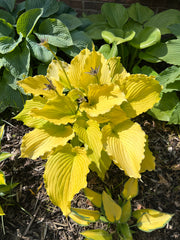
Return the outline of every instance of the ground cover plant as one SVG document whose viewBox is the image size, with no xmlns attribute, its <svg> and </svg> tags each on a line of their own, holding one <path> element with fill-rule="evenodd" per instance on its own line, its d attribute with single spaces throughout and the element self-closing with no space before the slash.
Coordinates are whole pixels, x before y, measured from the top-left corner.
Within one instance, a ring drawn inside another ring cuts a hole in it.
<svg viewBox="0 0 180 240">
<path fill-rule="evenodd" d="M 71 58 L 80 52 L 84 47 L 92 47 L 91 40 L 82 30 L 83 22 L 76 15 L 75 11 L 62 2 L 57 2 L 56 0 L 44 1 L 45 0 L 35 1 L 27 0 L 17 4 L 15 4 L 16 0 L 11 0 L 7 2 L 1 1 L 0 6 L 4 8 L 0 10 L 0 80 L 1 84 L 0 95 L 0 113 L 9 106 L 17 108 L 22 107 L 27 97 L 21 88 L 17 86 L 16 82 L 30 75 L 45 72 L 48 65 L 53 58 L 52 53 L 38 43 L 47 39 L 51 47 L 52 51 L 58 55 L 58 52 L 62 51 Z"/>
<path fill-rule="evenodd" d="M 49 65 L 46 76 L 42 75 L 27 78 L 18 82 L 25 92 L 33 94 L 33 98 L 27 101 L 23 110 L 14 118 L 22 121 L 27 125 L 35 129 L 23 137 L 21 148 L 21 157 L 26 157 L 34 159 L 40 157 L 48 159 L 45 168 L 44 179 L 47 192 L 53 204 L 59 206 L 65 216 L 69 216 L 81 223 L 89 224 L 87 222 L 97 221 L 100 217 L 100 213 L 96 211 L 83 210 L 71 208 L 71 202 L 75 194 L 87 186 L 86 178 L 89 171 L 89 168 L 97 173 L 99 177 L 103 180 L 106 172 L 109 168 L 112 161 L 131 178 L 137 179 L 141 177 L 141 173 L 147 170 L 153 170 L 155 167 L 154 158 L 148 147 L 148 138 L 137 123 L 130 120 L 135 117 L 151 108 L 159 99 L 161 87 L 154 77 L 141 74 L 130 74 L 126 72 L 118 57 L 107 60 L 102 54 L 95 51 L 90 52 L 88 49 L 85 49 L 72 60 L 70 65 L 57 58 Z M 106 218 L 111 222 L 119 222 L 119 234 L 124 240 L 127 234 L 132 239 L 131 231 L 126 223 L 129 220 L 131 211 L 130 202 L 128 202 L 129 212 L 128 216 L 124 216 L 127 210 L 127 208 L 121 216 L 121 208 L 128 203 L 125 201 L 120 207 L 113 201 L 107 193 L 102 192 L 103 206 Z M 162 227 L 171 219 L 172 215 L 164 214 L 154 210 L 149 209 L 145 209 L 134 213 L 134 217 L 138 219 L 139 227 L 145 231 L 151 231 L 157 228 Z M 110 239 L 110 235 L 106 234 L 104 231 L 95 231 L 83 233 L 89 239 L 96 239 L 98 235 L 103 239 Z M 125 199 L 129 201 L 129 194 L 123 194 Z M 43 45 L 50 49 L 50 47 L 46 41 Z M 148 218 L 152 219 L 150 228 Z M 157 222 L 152 226 L 154 221 L 154 217 Z"/>
</svg>

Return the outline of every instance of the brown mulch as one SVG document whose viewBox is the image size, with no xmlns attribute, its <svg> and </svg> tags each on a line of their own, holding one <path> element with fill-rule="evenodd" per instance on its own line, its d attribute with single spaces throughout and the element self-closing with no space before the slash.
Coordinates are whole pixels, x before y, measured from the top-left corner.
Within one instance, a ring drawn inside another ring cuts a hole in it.
<svg viewBox="0 0 180 240">
<path fill-rule="evenodd" d="M 7 182 L 18 182 L 19 184 L 13 191 L 14 196 L 10 197 L 3 208 L 6 214 L 4 218 L 5 236 L 3 232 L 2 224 L 0 222 L 0 240 L 72 240 L 78 240 L 85 239 L 79 234 L 82 230 L 97 228 L 108 229 L 108 226 L 100 221 L 87 227 L 81 227 L 75 223 L 70 219 L 63 216 L 61 210 L 50 202 L 45 190 L 43 182 L 43 174 L 46 160 L 37 159 L 36 161 L 29 159 L 25 159 L 19 158 L 20 154 L 20 147 L 22 136 L 30 130 L 15 120 L 9 120 L 6 125 L 5 134 L 2 143 L 2 151 L 6 151 L 10 152 L 14 155 L 5 161 L 0 163 L 0 169 L 4 171 L 6 175 Z M 149 145 L 151 150 L 156 158 L 156 170 L 152 172 L 147 172 L 142 175 L 142 181 L 139 182 L 139 194 L 132 202 L 133 209 L 146 208 L 150 208 L 174 214 L 172 220 L 162 229 L 157 230 L 151 233 L 144 233 L 133 227 L 135 240 L 168 240 L 170 239 L 175 240 L 180 239 L 180 145 L 180 131 L 179 126 L 169 125 L 153 119 L 145 113 L 136 119 L 149 137 Z M 120 191 L 119 183 L 123 181 L 126 177 L 116 166 L 112 165 L 106 176 L 104 183 L 98 178 L 96 174 L 91 172 L 88 176 L 88 186 L 97 191 L 102 191 L 104 187 L 108 187 L 111 191 L 114 198 L 117 198 L 117 195 Z M 78 207 L 89 209 L 94 209 L 91 204 L 84 196 L 82 191 L 74 197 L 72 205 Z M 114 233 L 114 226 L 110 226 L 110 232 Z"/>
</svg>

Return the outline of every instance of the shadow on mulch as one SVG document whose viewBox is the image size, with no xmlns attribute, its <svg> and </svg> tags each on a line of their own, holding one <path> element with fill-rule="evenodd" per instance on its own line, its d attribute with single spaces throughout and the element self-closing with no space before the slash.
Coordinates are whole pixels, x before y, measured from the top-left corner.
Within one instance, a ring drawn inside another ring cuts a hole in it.
<svg viewBox="0 0 180 240">
<path fill-rule="evenodd" d="M 13 156 L 5 161 L 0 163 L 0 167 L 6 174 L 6 180 L 20 183 L 13 192 L 15 195 L 10 201 L 11 206 L 3 206 L 5 213 L 4 219 L 5 235 L 3 233 L 2 224 L 0 227 L 0 240 L 19 240 L 23 239 L 28 240 L 80 240 L 84 239 L 79 233 L 86 229 L 100 228 L 107 230 L 109 226 L 101 222 L 93 223 L 86 227 L 81 227 L 75 223 L 70 218 L 66 219 L 62 214 L 61 210 L 53 205 L 49 200 L 43 184 L 43 176 L 45 160 L 39 159 L 35 161 L 28 159 L 19 158 L 20 154 L 20 147 L 22 136 L 30 130 L 19 122 L 10 119 L 10 125 L 6 124 L 6 128 L 5 135 L 2 142 L 2 151 L 7 151 L 13 153 Z M 175 240 L 180 239 L 180 171 L 180 143 L 178 126 L 174 126 L 166 125 L 162 122 L 156 121 L 144 113 L 135 120 L 139 122 L 149 138 L 149 146 L 151 150 L 156 158 L 156 170 L 142 174 L 142 181 L 139 182 L 139 194 L 132 202 L 133 209 L 146 208 L 151 208 L 162 211 L 175 214 L 169 224 L 163 228 L 150 233 L 141 232 L 135 228 L 134 240 L 139 240 Z M 88 186 L 94 190 L 101 192 L 106 186 L 110 189 L 115 200 L 122 189 L 119 183 L 124 181 L 127 177 L 113 164 L 107 173 L 104 183 L 99 179 L 96 174 L 91 172 L 88 176 Z M 82 191 L 74 197 L 72 203 L 73 207 L 79 207 L 89 209 L 93 209 L 92 205 L 84 196 Z M 109 229 L 112 234 L 115 230 L 113 224 Z"/>
</svg>

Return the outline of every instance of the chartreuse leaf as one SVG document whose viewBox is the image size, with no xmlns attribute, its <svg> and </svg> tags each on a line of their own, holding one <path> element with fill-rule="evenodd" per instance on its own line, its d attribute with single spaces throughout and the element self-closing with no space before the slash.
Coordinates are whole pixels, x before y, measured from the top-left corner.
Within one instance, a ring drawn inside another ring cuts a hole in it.
<svg viewBox="0 0 180 240">
<path fill-rule="evenodd" d="M 37 9 L 31 9 L 27 11 L 20 15 L 20 16 L 17 21 L 17 28 L 16 26 L 17 32 L 18 34 L 22 33 L 23 37 L 25 37 L 25 38 L 30 35 L 34 28 L 38 20 L 42 15 L 43 14 L 43 10 L 39 8 L 35 8 Z"/>
<path fill-rule="evenodd" d="M 31 93 L 35 96 L 43 95 L 45 97 L 50 99 L 55 97 L 56 95 L 57 97 L 56 87 L 56 81 L 49 81 L 49 79 L 43 75 L 37 75 L 33 77 L 27 77 L 27 78 L 20 81 L 18 81 L 18 85 L 22 87 L 26 93 Z M 57 89 L 59 91 L 58 94 L 61 94 L 62 90 L 62 87 L 61 89 Z"/>
<path fill-rule="evenodd" d="M 74 137 L 74 134 L 71 127 L 69 126 L 60 125 L 58 126 L 53 124 L 47 123 L 48 124 L 44 125 L 42 129 L 35 129 L 24 136 L 22 141 L 21 148 L 21 157 L 35 159 L 43 155 L 47 152 L 49 152 L 54 148 L 60 145 L 65 145 L 68 141 Z"/>
<path fill-rule="evenodd" d="M 0 152 L 0 161 L 2 161 L 10 157 L 12 155 L 10 153 L 6 152 Z"/>
<path fill-rule="evenodd" d="M 147 27 L 146 27 L 136 34 L 136 35 L 130 42 L 130 44 L 134 47 L 138 49 L 142 49 L 147 48 L 154 45 L 160 41 L 161 37 L 161 33 L 159 29 L 154 27 L 149 27 L 151 26 Z"/>
<path fill-rule="evenodd" d="M 134 117 L 152 108 L 154 104 L 158 102 L 160 98 L 161 87 L 157 80 L 154 79 L 156 78 L 152 76 L 148 76 L 141 74 L 131 74 L 131 75 L 125 78 L 118 79 L 120 86 L 121 90 L 125 93 L 125 96 L 127 100 L 127 102 L 123 102 L 121 106 L 122 108 L 129 117 Z"/>
<path fill-rule="evenodd" d="M 102 200 L 104 211 L 105 211 L 105 215 L 108 221 L 113 223 L 119 221 L 121 217 L 122 211 L 120 206 L 104 191 L 103 190 L 102 196 Z"/>
<path fill-rule="evenodd" d="M 85 225 L 86 226 L 90 224 L 90 222 L 95 222 L 99 220 L 100 216 L 100 212 L 96 210 L 97 211 L 93 210 L 84 209 L 76 208 L 71 208 L 71 213 L 69 215 L 70 219 L 71 218 L 77 223 L 81 225 Z"/>
<path fill-rule="evenodd" d="M 128 200 L 121 206 L 122 212 L 122 214 L 120 220 L 121 223 L 125 223 L 130 219 L 131 215 L 131 202 L 132 201 Z"/>
<path fill-rule="evenodd" d="M 43 8 L 43 13 L 42 17 L 44 18 L 48 17 L 53 14 L 57 12 L 59 8 L 58 2 L 55 0 L 42 0 L 44 1 L 40 0 L 26 0 L 25 2 L 26 10 L 37 8 Z"/>
<path fill-rule="evenodd" d="M 84 191 L 85 196 L 97 207 L 100 208 L 101 206 L 102 200 L 102 196 L 101 194 L 94 191 L 89 188 L 85 188 Z"/>
<path fill-rule="evenodd" d="M 137 223 L 137 227 L 142 231 L 147 232 L 151 232 L 157 229 L 162 228 L 170 221 L 173 216 L 173 214 L 169 214 L 165 213 L 152 209 L 142 209 L 133 212 L 133 217 L 134 217 L 138 220 Z"/>
<path fill-rule="evenodd" d="M 68 29 L 59 19 L 51 18 L 47 18 L 40 24 L 38 32 L 37 31 L 36 35 L 41 41 L 46 40 L 48 43 L 53 45 L 57 47 L 65 48 L 74 44 L 73 43 L 71 36 L 71 35 Z"/>
<path fill-rule="evenodd" d="M 146 170 L 150 171 L 155 170 L 155 158 L 150 150 L 148 146 L 148 136 L 146 135 L 145 153 L 145 155 L 144 159 L 143 159 L 141 164 L 141 168 L 140 172 L 145 172 Z"/>
<path fill-rule="evenodd" d="M 134 38 L 135 34 L 135 32 L 133 31 L 129 31 L 131 32 L 126 31 L 126 32 L 121 29 L 109 29 L 102 31 L 102 37 L 106 42 L 110 44 L 114 42 L 115 43 L 118 45 L 123 43 L 126 42 L 130 41 Z"/>
<path fill-rule="evenodd" d="M 168 26 L 172 24 L 179 23 L 180 21 L 180 11 L 178 10 L 173 9 L 169 9 L 169 10 L 164 11 L 154 15 L 154 16 L 149 19 L 150 20 L 145 23 L 145 26 L 153 26 L 160 29 L 161 33 L 162 34 L 166 34 L 170 33 L 170 29 L 169 31 Z"/>
<path fill-rule="evenodd" d="M 59 146 L 50 156 L 46 164 L 45 169 L 44 177 L 46 189 L 49 196 L 52 202 L 56 205 L 60 207 L 63 212 L 65 216 L 69 215 L 71 211 L 70 208 L 70 203 L 76 193 L 80 191 L 80 189 L 87 187 L 86 176 L 89 171 L 88 167 L 90 162 L 86 154 L 85 149 L 78 147 L 73 148 L 68 144 L 64 146 Z"/>
<path fill-rule="evenodd" d="M 6 185 L 5 176 L 3 172 L 1 170 L 0 172 L 0 185 Z"/>
<path fill-rule="evenodd" d="M 97 84 L 93 84 L 89 86 L 88 93 L 88 102 L 85 102 L 81 104 L 80 109 L 85 111 L 86 113 L 92 117 L 96 117 L 101 114 L 104 114 L 110 111 L 115 105 L 119 105 L 124 101 L 126 100 L 124 94 L 116 84 L 116 86 L 113 84 L 107 84 L 101 85 Z"/>
<path fill-rule="evenodd" d="M 76 117 L 76 112 L 78 107 L 77 103 L 72 101 L 68 96 L 60 96 L 48 101 L 47 104 L 46 104 L 43 109 L 34 109 L 31 111 L 33 116 L 37 118 L 41 118 L 49 121 L 55 124 L 64 124 L 71 123 L 75 122 L 77 115 Z M 63 106 L 63 108 L 61 107 L 58 106 Z"/>
<path fill-rule="evenodd" d="M 4 213 L 2 208 L 0 204 L 0 216 L 6 215 L 4 214 L 6 213 Z"/>
<path fill-rule="evenodd" d="M 130 177 L 138 178 L 140 177 L 139 170 L 140 172 L 141 163 L 144 158 L 145 135 L 145 134 L 139 125 L 129 120 L 127 120 L 115 126 L 112 126 L 109 124 L 103 127 L 102 131 L 103 133 L 103 139 L 105 148 L 107 152 L 112 158 L 114 162 L 120 169 L 124 170 L 126 175 Z"/>
<path fill-rule="evenodd" d="M 96 121 L 83 119 L 84 118 L 79 118 L 75 123 L 73 127 L 74 130 L 78 136 L 79 140 L 83 142 L 84 144 L 88 146 L 88 149 L 92 151 L 88 156 L 92 162 L 94 162 L 96 166 L 99 170 L 101 172 L 100 164 L 101 152 L 103 148 L 103 145 L 101 140 L 102 138 L 102 134 L 100 130 L 99 125 Z"/>
<path fill-rule="evenodd" d="M 42 97 L 38 96 L 35 97 L 30 100 L 27 100 L 22 111 L 17 115 L 13 118 L 17 120 L 23 121 L 24 124 L 27 125 L 32 128 L 41 128 L 44 124 L 48 122 L 47 120 L 42 119 L 38 119 L 32 116 L 31 115 L 31 110 L 35 108 L 38 109 L 39 109 L 43 108 L 47 101 L 47 100 Z"/>
<path fill-rule="evenodd" d="M 134 178 L 129 178 L 127 182 L 125 183 L 124 188 L 122 192 L 122 194 L 123 198 L 129 200 L 137 196 L 138 194 L 138 180 Z"/>
<path fill-rule="evenodd" d="M 121 223 L 119 226 L 121 234 L 123 235 L 123 239 L 126 240 L 133 240 L 133 237 L 129 226 L 128 223 Z"/>
<path fill-rule="evenodd" d="M 135 21 L 142 24 L 151 18 L 154 14 L 154 13 L 149 7 L 141 5 L 140 3 L 133 3 L 135 4 L 131 4 L 131 5 L 128 9 L 128 13 L 130 18 L 131 18 Z"/>
<path fill-rule="evenodd" d="M 4 129 L 5 125 L 2 125 L 0 128 L 0 142 L 2 140 L 4 133 Z"/>
<path fill-rule="evenodd" d="M 85 237 L 86 237 L 87 240 L 89 239 L 90 240 L 112 240 L 112 235 L 111 235 L 106 231 L 99 229 L 95 229 L 93 230 L 87 230 L 83 232 L 79 233 L 82 235 Z"/>
<path fill-rule="evenodd" d="M 101 12 L 102 14 L 106 19 L 109 25 L 114 28 L 120 28 L 120 30 L 127 21 L 128 19 L 128 14 L 127 10 L 123 5 L 114 3 L 105 3 L 102 5 Z"/>
<path fill-rule="evenodd" d="M 109 44 L 106 44 L 102 45 L 98 51 L 103 54 L 106 59 L 113 58 L 111 57 L 116 57 L 118 54 L 118 49 L 116 44 L 115 43 L 112 45 L 112 49 Z"/>
</svg>

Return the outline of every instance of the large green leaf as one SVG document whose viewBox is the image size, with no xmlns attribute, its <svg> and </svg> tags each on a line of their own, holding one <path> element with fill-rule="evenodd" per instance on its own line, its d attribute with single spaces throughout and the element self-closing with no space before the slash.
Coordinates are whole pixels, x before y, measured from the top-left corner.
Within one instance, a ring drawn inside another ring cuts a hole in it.
<svg viewBox="0 0 180 240">
<path fill-rule="evenodd" d="M 22 33 L 23 37 L 26 37 L 30 35 L 34 28 L 38 20 L 42 15 L 43 14 L 43 10 L 39 8 L 35 9 L 31 9 L 25 12 L 21 15 L 20 16 L 17 21 L 17 33 Z"/>
<path fill-rule="evenodd" d="M 0 18 L 0 37 L 3 36 L 13 36 L 14 34 L 14 30 L 13 26 L 4 19 Z"/>
<path fill-rule="evenodd" d="M 40 61 L 45 63 L 49 63 L 54 57 L 54 55 L 47 49 L 43 46 L 38 43 L 37 43 L 36 39 L 34 35 L 30 35 L 27 39 L 27 41 L 29 45 L 31 53 L 34 57 Z M 54 46 L 50 46 L 51 50 L 56 54 L 57 48 Z"/>
<path fill-rule="evenodd" d="M 178 38 L 180 38 L 180 23 L 176 23 L 178 24 L 173 24 L 169 26 L 168 25 L 168 30 L 169 28 L 172 34 L 173 34 Z"/>
<path fill-rule="evenodd" d="M 27 77 L 28 75 L 30 63 L 30 53 L 29 49 L 26 44 L 27 43 L 22 43 L 22 44 L 16 47 L 14 51 L 5 55 L 4 54 L 5 64 L 6 66 L 13 76 L 20 79 Z"/>
<path fill-rule="evenodd" d="M 22 38 L 22 34 L 20 34 L 18 39 L 16 40 L 15 41 L 12 37 L 4 36 L 0 37 L 0 52 L 1 54 L 5 54 L 10 52 L 14 50 L 22 40 L 23 36 Z"/>
<path fill-rule="evenodd" d="M 57 47 L 64 48 L 73 45 L 73 41 L 72 40 L 71 35 L 67 27 L 58 19 L 51 19 L 49 18 L 45 20 L 40 24 L 38 33 L 36 33 L 36 35 L 41 41 L 46 40 L 48 43 L 53 45 Z"/>
<path fill-rule="evenodd" d="M 167 42 L 166 43 L 167 50 L 167 54 L 161 57 L 160 59 L 161 59 L 166 62 L 170 64 L 179 65 L 180 65 L 180 39 L 174 39 L 176 40 L 171 40 Z"/>
<path fill-rule="evenodd" d="M 62 14 L 58 17 L 57 18 L 68 27 L 69 31 L 75 30 L 77 28 L 82 25 L 82 23 L 79 18 L 78 18 L 75 16 L 69 14 L 63 13 L 65 14 Z"/>
<path fill-rule="evenodd" d="M 178 102 L 170 118 L 169 123 L 170 124 L 180 124 L 180 102 Z"/>
<path fill-rule="evenodd" d="M 2 78 L 0 78 L 0 112 L 4 111 L 7 107 L 11 107 L 20 108 L 24 105 L 25 99 L 24 101 L 25 96 L 21 93 L 16 84 L 16 81 L 14 77 L 6 70 L 5 69 Z"/>
<path fill-rule="evenodd" d="M 172 66 L 166 69 L 162 72 L 159 75 L 157 79 L 162 86 L 163 84 L 163 90 L 161 91 L 166 91 L 167 84 L 168 85 L 173 83 L 177 80 L 180 80 L 180 67 L 176 66 Z"/>
<path fill-rule="evenodd" d="M 161 33 L 159 29 L 154 27 L 146 27 L 141 31 L 134 37 L 130 43 L 133 47 L 140 49 L 148 48 L 149 47 L 154 45 L 158 42 L 160 41 L 161 37 Z"/>
<path fill-rule="evenodd" d="M 70 56 L 74 57 L 78 54 L 79 54 L 80 51 L 86 48 L 91 49 L 92 49 L 92 41 L 85 32 L 76 30 L 72 32 L 71 31 L 71 35 L 73 42 L 73 46 L 70 46 L 66 48 L 61 49 L 64 51 L 64 52 Z"/>
<path fill-rule="evenodd" d="M 48 17 L 53 14 L 57 12 L 59 8 L 59 5 L 57 1 L 55 0 L 28 0 L 24 1 L 26 2 L 26 10 L 37 8 L 43 8 L 43 13 L 42 17 L 46 18 L 47 17 Z"/>
<path fill-rule="evenodd" d="M 16 0 L 0 0 L 0 6 L 11 12 L 13 11 L 15 3 Z"/>
<path fill-rule="evenodd" d="M 172 24 L 179 23 L 180 21 L 180 10 L 170 9 L 159 13 L 155 15 L 145 23 L 145 26 L 153 26 L 160 29 L 161 33 L 161 34 L 165 34 L 170 33 L 170 31 L 167 27 Z"/>
<path fill-rule="evenodd" d="M 6 21 L 7 22 L 13 25 L 14 23 L 15 25 L 15 21 L 16 21 L 12 14 L 11 14 L 8 12 L 2 9 L 0 9 L 0 17 L 1 19 L 5 19 Z"/>
<path fill-rule="evenodd" d="M 107 28 L 109 27 L 106 23 L 104 24 L 100 24 L 96 23 L 98 24 L 93 24 L 88 27 L 87 27 L 85 31 L 90 38 L 96 40 L 102 39 L 102 37 L 101 32 Z"/>
<path fill-rule="evenodd" d="M 46 163 L 44 176 L 45 184 L 47 192 L 50 197 L 51 201 L 56 205 L 60 207 L 66 217 L 70 212 L 70 203 L 76 193 L 77 193 L 83 188 L 87 187 L 86 177 L 89 171 L 88 167 L 89 165 L 89 160 L 86 154 L 85 150 L 79 147 L 71 148 L 73 147 L 68 144 L 63 147 L 61 146 L 56 149 L 51 155 Z"/>
<path fill-rule="evenodd" d="M 101 10 L 102 14 L 106 19 L 109 25 L 114 28 L 120 28 L 120 30 L 127 21 L 128 19 L 128 14 L 127 10 L 123 5 L 114 3 L 104 3 L 102 6 Z"/>
<path fill-rule="evenodd" d="M 98 51 L 103 54 L 106 59 L 113 58 L 111 57 L 116 57 L 118 54 L 118 49 L 116 44 L 115 43 L 111 45 L 113 46 L 111 48 L 109 44 L 106 44 L 102 45 Z"/>
<path fill-rule="evenodd" d="M 163 94 L 161 99 L 159 103 L 154 106 L 148 113 L 157 119 L 161 120 L 162 121 L 169 121 L 179 102 L 179 98 L 177 96 L 175 92 L 171 92 L 169 93 L 165 93 Z"/>
<path fill-rule="evenodd" d="M 102 37 L 106 42 L 110 44 L 114 42 L 118 45 L 119 44 L 130 41 L 134 38 L 135 34 L 135 32 L 133 31 L 129 32 L 125 32 L 121 29 L 108 29 L 104 31 L 102 31 Z"/>
<path fill-rule="evenodd" d="M 150 19 L 154 14 L 154 13 L 149 7 L 141 5 L 140 3 L 135 3 L 131 5 L 128 9 L 128 11 L 129 17 L 133 19 L 133 20 L 142 24 L 146 21 Z"/>
</svg>

